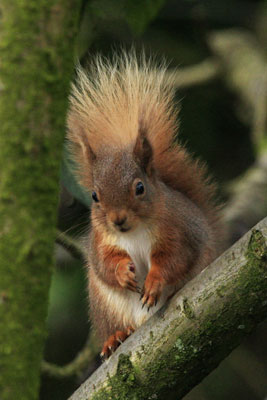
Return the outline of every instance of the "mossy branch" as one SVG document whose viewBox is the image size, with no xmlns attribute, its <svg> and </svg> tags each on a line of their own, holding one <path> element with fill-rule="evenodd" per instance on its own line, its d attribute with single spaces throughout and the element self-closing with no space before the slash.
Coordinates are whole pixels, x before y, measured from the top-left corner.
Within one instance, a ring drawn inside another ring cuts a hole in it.
<svg viewBox="0 0 267 400">
<path fill-rule="evenodd" d="M 180 399 L 216 367 L 242 340 L 257 324 L 266 318 L 267 306 L 267 219 L 266 217 L 233 246 L 190 282 L 167 304 L 125 342 L 120 347 L 110 359 L 106 362 L 71 396 L 70 400 L 109 399 L 164 399 L 168 393 L 168 399 Z"/>
</svg>

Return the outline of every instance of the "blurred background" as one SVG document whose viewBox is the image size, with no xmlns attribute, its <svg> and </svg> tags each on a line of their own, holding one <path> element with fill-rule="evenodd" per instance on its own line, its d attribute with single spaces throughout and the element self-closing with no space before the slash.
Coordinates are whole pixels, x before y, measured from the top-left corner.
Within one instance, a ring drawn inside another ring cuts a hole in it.
<svg viewBox="0 0 267 400">
<path fill-rule="evenodd" d="M 135 0 L 84 0 L 80 23 L 80 30 L 76 46 L 76 56 L 84 66 L 96 52 L 100 52 L 109 57 L 114 51 L 122 46 L 127 49 L 134 45 L 138 52 L 143 48 L 160 59 L 165 58 L 171 70 L 175 69 L 178 105 L 180 109 L 179 118 L 179 138 L 189 150 L 207 163 L 210 171 L 219 184 L 219 195 L 225 205 L 223 211 L 228 230 L 228 247 L 267 214 L 266 81 L 267 17 L 267 1 L 261 0 L 205 0 L 201 1 L 193 0 Z M 90 215 L 90 196 L 79 187 L 73 176 L 71 162 L 65 148 L 62 162 L 61 193 L 58 216 L 58 238 L 55 247 L 56 265 L 51 289 L 48 322 L 49 335 L 46 345 L 40 400 L 65 400 L 100 364 L 96 340 L 91 334 L 88 318 L 87 285 L 83 256 Z M 225 399 L 260 400 L 267 399 L 267 323 L 263 323 L 212 373 L 186 396 L 184 400 L 221 400 Z"/>
</svg>

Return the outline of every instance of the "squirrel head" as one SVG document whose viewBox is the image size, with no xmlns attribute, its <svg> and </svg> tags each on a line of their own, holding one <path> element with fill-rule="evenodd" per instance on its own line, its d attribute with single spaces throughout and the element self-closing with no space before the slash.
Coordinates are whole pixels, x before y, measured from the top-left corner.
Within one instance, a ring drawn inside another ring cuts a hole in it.
<svg viewBox="0 0 267 400">
<path fill-rule="evenodd" d="M 90 146 L 87 149 L 90 161 L 92 174 L 91 180 L 92 184 L 92 196 L 93 200 L 92 215 L 93 224 L 104 226 L 107 231 L 111 232 L 126 232 L 134 230 L 139 224 L 146 221 L 146 216 L 151 216 L 152 200 L 155 190 L 155 172 L 153 166 L 153 151 L 149 142 L 144 134 L 141 131 L 137 138 L 135 145 L 124 149 L 104 148 L 96 155 Z"/>
<path fill-rule="evenodd" d="M 160 196 L 156 190 L 158 180 L 163 181 L 160 173 L 162 163 L 165 175 L 170 168 L 171 161 L 167 154 L 167 150 L 172 146 L 173 135 L 176 130 L 176 111 L 172 103 L 175 93 L 171 80 L 165 76 L 166 66 L 164 62 L 159 65 L 151 58 L 147 58 L 144 54 L 137 58 L 134 50 L 128 53 L 114 54 L 112 62 L 101 56 L 94 57 L 87 71 L 78 66 L 76 82 L 72 86 L 70 97 L 70 104 L 67 121 L 70 150 L 76 165 L 77 176 L 81 184 L 88 190 L 92 191 L 94 202 L 92 210 L 92 222 L 99 222 L 98 226 L 103 226 L 120 231 L 133 229 L 141 222 L 147 221 L 155 208 L 155 201 Z M 167 161 L 163 160 L 164 154 Z"/>
</svg>

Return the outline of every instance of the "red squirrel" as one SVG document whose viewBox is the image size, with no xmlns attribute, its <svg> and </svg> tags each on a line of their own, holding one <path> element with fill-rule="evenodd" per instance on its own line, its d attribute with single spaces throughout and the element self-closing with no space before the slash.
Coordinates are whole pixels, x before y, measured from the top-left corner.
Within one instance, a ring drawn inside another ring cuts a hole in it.
<svg viewBox="0 0 267 400">
<path fill-rule="evenodd" d="M 218 209 L 214 202 L 215 188 L 207 178 L 206 169 L 200 162 L 193 159 L 176 139 L 177 125 L 177 109 L 174 103 L 175 90 L 165 74 L 166 67 L 156 68 L 154 64 L 143 57 L 139 60 L 135 53 L 116 55 L 112 62 L 99 55 L 94 59 L 88 71 L 78 68 L 76 83 L 72 85 L 68 118 L 68 137 L 80 181 L 84 188 L 92 192 L 91 229 L 88 241 L 88 268 L 90 312 L 94 327 L 103 343 L 101 355 L 106 358 L 136 329 L 153 314 L 190 278 L 210 263 L 218 253 L 221 234 Z"/>
</svg>

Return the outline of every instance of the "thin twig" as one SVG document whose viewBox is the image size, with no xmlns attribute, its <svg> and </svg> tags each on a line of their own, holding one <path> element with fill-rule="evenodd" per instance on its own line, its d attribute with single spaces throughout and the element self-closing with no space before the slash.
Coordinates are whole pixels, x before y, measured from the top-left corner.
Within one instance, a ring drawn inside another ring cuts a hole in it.
<svg viewBox="0 0 267 400">
<path fill-rule="evenodd" d="M 86 343 L 81 351 L 77 355 L 74 360 L 67 364 L 63 366 L 59 366 L 45 361 L 42 362 L 42 373 L 51 376 L 55 378 L 62 379 L 68 378 L 72 376 L 79 376 L 94 359 L 98 353 L 97 347 L 92 333 L 89 333 L 88 339 L 87 339 Z"/>
<path fill-rule="evenodd" d="M 214 59 L 207 59 L 195 65 L 187 67 L 175 69 L 170 69 L 167 73 L 167 78 L 170 77 L 173 84 L 177 89 L 188 88 L 192 86 L 202 85 L 207 83 L 219 76 L 220 70 L 219 64 L 217 62 L 214 57 Z"/>
<path fill-rule="evenodd" d="M 55 242 L 61 245 L 71 253 L 75 258 L 82 259 L 82 260 L 86 259 L 86 253 L 84 248 L 78 241 L 74 239 L 70 236 L 63 232 L 59 231 Z"/>
</svg>

